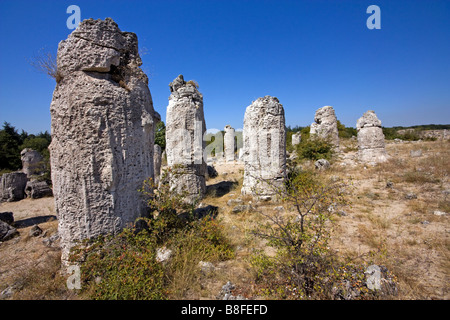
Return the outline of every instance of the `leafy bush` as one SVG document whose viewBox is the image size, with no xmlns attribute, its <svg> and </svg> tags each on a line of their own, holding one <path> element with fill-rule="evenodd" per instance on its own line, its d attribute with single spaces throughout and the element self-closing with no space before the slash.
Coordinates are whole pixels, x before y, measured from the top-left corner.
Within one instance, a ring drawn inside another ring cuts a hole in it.
<svg viewBox="0 0 450 320">
<path fill-rule="evenodd" d="M 45 179 L 50 180 L 50 158 L 48 148 L 51 141 L 51 135 L 46 131 L 36 135 L 26 133 L 28 132 L 23 131 L 19 134 L 14 126 L 7 122 L 4 122 L 3 127 L 0 131 L 0 171 L 4 172 L 8 172 L 20 169 L 22 165 L 20 153 L 24 148 L 30 148 L 39 152 L 43 156 L 44 160 L 43 160 L 46 171 L 44 175 Z"/>
<path fill-rule="evenodd" d="M 167 293 L 164 289 L 164 272 L 162 264 L 156 262 L 156 247 L 155 240 L 144 231 L 135 234 L 131 229 L 126 229 L 116 236 L 101 237 L 92 241 L 84 242 L 80 248 L 76 248 L 72 257 L 74 261 L 84 261 L 81 265 L 81 273 L 84 291 L 93 299 L 162 299 L 166 297 Z"/>
<path fill-rule="evenodd" d="M 155 144 L 158 144 L 161 148 L 161 150 L 165 150 L 166 145 L 165 134 L 166 129 L 165 125 L 163 121 L 161 121 L 156 124 L 155 135 Z"/>
<path fill-rule="evenodd" d="M 133 299 L 142 300 L 165 299 L 173 297 L 182 297 L 186 290 L 193 285 L 200 276 L 200 271 L 198 265 L 199 261 L 221 261 L 234 257 L 234 252 L 219 223 L 213 219 L 206 217 L 199 220 L 185 222 L 184 226 L 171 233 L 172 237 L 161 243 L 161 230 L 170 230 L 169 226 L 165 224 L 166 219 L 156 219 L 158 223 L 152 223 L 148 229 L 139 231 L 136 227 L 124 229 L 121 233 L 115 236 L 103 236 L 93 240 L 83 242 L 80 246 L 74 249 L 71 258 L 75 262 L 81 261 L 81 271 L 83 292 L 93 299 Z M 164 248 L 172 249 L 172 258 L 166 263 L 159 262 L 156 258 L 158 248 Z"/>
<path fill-rule="evenodd" d="M 338 134 L 340 138 L 350 138 L 353 136 L 357 136 L 357 131 L 356 129 L 351 127 L 347 127 L 338 120 L 337 121 Z"/>
<path fill-rule="evenodd" d="M 318 137 L 304 139 L 302 134 L 302 140 L 296 147 L 297 154 L 300 158 L 313 160 L 324 159 L 330 160 L 334 153 L 334 148 L 332 143 L 325 139 Z"/>
</svg>

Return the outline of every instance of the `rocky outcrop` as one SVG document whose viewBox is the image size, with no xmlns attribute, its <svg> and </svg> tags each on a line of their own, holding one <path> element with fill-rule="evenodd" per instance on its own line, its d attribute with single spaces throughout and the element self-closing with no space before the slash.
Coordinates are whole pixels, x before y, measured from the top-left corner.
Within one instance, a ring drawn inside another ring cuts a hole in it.
<svg viewBox="0 0 450 320">
<path fill-rule="evenodd" d="M 29 148 L 26 148 L 21 151 L 22 171 L 23 172 L 29 177 L 35 175 L 39 175 L 43 173 L 45 169 L 44 161 L 43 157 L 39 152 Z"/>
<path fill-rule="evenodd" d="M 2 241 L 6 241 L 14 237 L 19 234 L 16 228 L 13 227 L 14 221 L 14 217 L 12 212 L 1 212 L 0 215 L 0 242 Z"/>
<path fill-rule="evenodd" d="M 8 202 L 17 201 L 21 200 L 25 198 L 25 189 L 27 182 L 27 175 L 22 172 L 13 172 L 9 173 L 4 173 L 0 178 L 0 202 Z"/>
<path fill-rule="evenodd" d="M 166 115 L 166 146 L 167 164 L 171 171 L 172 175 L 170 181 L 171 188 L 176 192 L 186 195 L 186 202 L 192 202 L 198 198 L 202 198 L 206 191 L 206 176 L 207 168 L 206 163 L 203 157 L 203 151 L 205 147 L 203 136 L 206 130 L 203 108 L 203 96 L 198 90 L 196 82 L 191 81 L 185 82 L 183 76 L 180 75 L 169 85 L 171 93 Z"/>
<path fill-rule="evenodd" d="M 286 165 L 286 138 L 284 109 L 277 98 L 269 96 L 259 98 L 247 107 L 244 118 L 243 144 L 244 176 L 243 186 L 241 190 L 241 194 L 250 194 L 254 196 L 269 196 L 275 194 L 274 188 L 282 187 L 285 175 Z"/>
<path fill-rule="evenodd" d="M 315 135 L 319 137 L 324 139 L 328 139 L 335 147 L 339 148 L 339 138 L 337 124 L 337 119 L 333 107 L 329 106 L 325 106 L 320 108 L 316 111 L 314 120 L 315 122 L 311 124 L 310 129 L 310 135 L 313 136 Z"/>
<path fill-rule="evenodd" d="M 386 161 L 388 158 L 385 147 L 385 138 L 381 126 L 381 122 L 377 117 L 374 111 L 370 110 L 357 120 L 357 124 L 358 158 L 362 163 L 377 163 Z"/>
<path fill-rule="evenodd" d="M 108 18 L 104 20 L 85 20 L 63 41 L 59 43 L 57 57 L 58 78 L 50 108 L 51 114 L 52 141 L 49 148 L 51 157 L 51 169 L 55 206 L 59 221 L 63 261 L 67 256 L 68 250 L 77 240 L 96 237 L 101 234 L 118 232 L 127 224 L 132 222 L 145 211 L 145 206 L 138 191 L 145 179 L 153 176 L 154 121 L 155 115 L 147 77 L 139 67 L 142 63 L 138 53 L 138 40 L 134 33 L 122 32 L 112 19 Z"/>
<path fill-rule="evenodd" d="M 331 165 L 330 164 L 328 160 L 324 159 L 320 159 L 316 161 L 315 160 L 314 166 L 315 164 L 315 169 L 323 171 L 329 169 Z"/>
<path fill-rule="evenodd" d="M 224 153 L 225 161 L 228 162 L 233 162 L 235 159 L 235 129 L 230 126 L 231 125 L 226 125 L 224 129 L 225 133 L 224 134 Z"/>
<path fill-rule="evenodd" d="M 5 241 L 6 241 L 13 238 L 14 237 L 19 234 L 16 228 L 12 227 L 12 226 L 5 222 L 0 220 L 0 242 Z"/>
<path fill-rule="evenodd" d="M 25 188 L 25 192 L 28 198 L 34 199 L 52 196 L 53 194 L 52 190 L 47 183 L 48 182 L 35 180 L 31 180 L 29 181 L 28 181 Z"/>
</svg>

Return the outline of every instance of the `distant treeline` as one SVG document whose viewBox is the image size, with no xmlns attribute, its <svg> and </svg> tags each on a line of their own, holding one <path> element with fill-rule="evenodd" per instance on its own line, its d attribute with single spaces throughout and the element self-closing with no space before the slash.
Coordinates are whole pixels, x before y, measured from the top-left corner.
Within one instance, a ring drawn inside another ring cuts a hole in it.
<svg viewBox="0 0 450 320">
<path fill-rule="evenodd" d="M 443 125 L 429 124 L 427 125 L 418 125 L 406 127 L 400 126 L 398 126 L 387 128 L 388 129 L 403 130 L 408 129 L 427 130 L 439 130 L 450 129 L 450 124 Z"/>
<path fill-rule="evenodd" d="M 48 131 L 37 133 L 39 134 L 29 134 L 23 130 L 19 133 L 16 128 L 7 122 L 4 122 L 2 129 L 0 131 L 0 173 L 11 171 L 20 170 L 22 165 L 20 156 L 20 152 L 25 148 L 30 148 L 39 152 L 43 155 L 45 161 L 49 162 L 49 154 L 48 147 L 51 141 L 51 136 Z M 429 124 L 427 125 L 418 125 L 406 127 L 402 126 L 388 127 L 383 127 L 383 132 L 386 139 L 390 140 L 398 138 L 404 140 L 417 140 L 421 139 L 419 132 L 426 130 L 439 130 L 450 129 L 450 124 L 443 125 Z M 302 139 L 308 139 L 310 126 L 295 126 L 286 126 L 287 136 L 287 145 L 291 145 L 291 138 L 293 133 L 301 131 Z M 155 143 L 160 145 L 163 150 L 165 149 L 165 125 L 162 121 L 156 125 L 155 139 Z M 340 138 L 350 138 L 357 135 L 357 129 L 352 127 L 347 127 L 338 120 L 338 129 Z M 405 133 L 399 135 L 398 130 L 412 129 Z M 212 143 L 214 139 L 209 138 L 206 144 Z M 434 138 L 424 138 L 428 140 Z"/>
<path fill-rule="evenodd" d="M 310 137 L 309 136 L 309 134 L 310 126 L 303 127 L 301 126 L 294 126 L 296 127 L 287 126 L 286 129 L 288 141 L 288 143 L 290 143 L 292 134 L 297 132 L 301 132 L 302 139 Z M 340 139 L 341 138 L 350 138 L 357 135 L 357 131 L 356 129 L 351 127 L 347 127 L 338 120 L 337 121 L 337 125 Z"/>
<path fill-rule="evenodd" d="M 43 155 L 45 161 L 49 162 L 49 154 L 48 147 L 51 141 L 51 134 L 47 131 L 36 134 L 30 134 L 22 130 L 20 134 L 16 128 L 7 122 L 4 122 L 2 129 L 0 131 L 0 173 L 5 172 L 18 170 L 22 169 L 22 165 L 20 153 L 24 148 L 30 148 L 37 151 Z"/>
<path fill-rule="evenodd" d="M 398 138 L 404 140 L 417 140 L 422 139 L 429 140 L 433 140 L 433 138 L 424 138 L 419 135 L 419 131 L 432 130 L 439 130 L 450 129 L 450 124 L 443 125 L 430 124 L 426 125 L 418 125 L 406 127 L 402 126 L 388 127 L 382 127 L 384 134 L 386 139 L 391 140 Z M 338 120 L 338 130 L 340 138 L 350 138 L 357 135 L 357 129 L 352 127 L 347 127 Z M 293 133 L 297 132 L 301 132 L 302 138 L 305 137 L 305 138 L 309 137 L 309 131 L 310 127 L 294 126 L 296 127 L 287 126 L 286 129 L 287 133 L 288 143 L 290 143 L 290 140 Z M 407 133 L 399 134 L 398 131 L 403 130 L 407 130 L 410 129 Z"/>
</svg>

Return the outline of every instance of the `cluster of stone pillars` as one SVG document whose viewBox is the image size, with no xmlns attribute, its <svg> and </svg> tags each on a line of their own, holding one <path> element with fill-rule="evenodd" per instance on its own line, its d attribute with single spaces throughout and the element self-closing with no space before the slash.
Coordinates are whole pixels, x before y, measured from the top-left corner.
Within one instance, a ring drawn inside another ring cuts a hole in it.
<svg viewBox="0 0 450 320">
<path fill-rule="evenodd" d="M 140 68 L 142 62 L 139 56 L 136 34 L 121 31 L 112 19 L 105 20 L 85 20 L 58 46 L 58 79 L 50 109 L 52 120 L 52 142 L 50 148 L 53 189 L 63 252 L 63 260 L 67 258 L 68 250 L 79 240 L 96 237 L 102 234 L 117 232 L 146 212 L 145 205 L 138 191 L 144 180 L 151 176 L 158 185 L 161 167 L 161 148 L 154 144 L 154 129 L 161 116 L 154 110 L 147 77 Z M 242 149 L 236 136 L 236 130 L 229 125 L 225 126 L 223 159 L 227 162 L 233 162 L 242 157 L 244 164 L 244 178 L 241 194 L 269 197 L 275 194 L 274 189 L 283 187 L 286 173 L 286 132 L 284 108 L 276 97 L 266 96 L 253 101 L 245 110 Z M 166 146 L 167 166 L 171 168 L 170 185 L 173 192 L 186 193 L 186 201 L 192 202 L 204 196 L 206 189 L 206 167 L 204 135 L 206 128 L 203 106 L 203 97 L 194 81 L 186 81 L 181 74 L 169 86 L 171 91 L 166 116 Z M 383 147 L 381 125 L 373 112 L 364 115 L 358 122 L 358 136 L 361 158 L 382 159 L 385 154 L 379 149 Z M 338 148 L 339 142 L 336 117 L 332 107 L 327 106 L 318 110 L 311 128 L 311 135 L 328 136 Z M 300 136 L 295 136 L 295 143 L 300 143 Z M 236 156 L 239 149 L 240 158 Z"/>
</svg>

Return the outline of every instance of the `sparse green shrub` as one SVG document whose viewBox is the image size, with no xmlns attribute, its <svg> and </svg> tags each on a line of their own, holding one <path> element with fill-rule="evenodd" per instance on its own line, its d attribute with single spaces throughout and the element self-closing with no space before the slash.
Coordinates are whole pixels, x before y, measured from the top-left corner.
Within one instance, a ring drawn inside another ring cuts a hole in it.
<svg viewBox="0 0 450 320">
<path fill-rule="evenodd" d="M 107 300 L 116 299 L 122 300 L 137 299 L 141 300 L 154 299 L 163 299 L 167 297 L 167 292 L 164 288 L 164 266 L 156 261 L 156 242 L 145 230 L 136 234 L 130 229 L 126 229 L 117 236 L 102 237 L 82 244 L 81 248 L 75 249 L 72 258 L 76 261 L 84 261 L 81 265 L 82 289 L 93 299 Z"/>
<path fill-rule="evenodd" d="M 344 196 L 346 187 L 342 182 L 324 181 L 315 172 L 293 170 L 286 179 L 286 184 L 284 188 L 275 188 L 281 201 L 296 210 L 296 215 L 286 215 L 278 212 L 274 213 L 259 213 L 265 217 L 267 222 L 262 224 L 252 231 L 255 236 L 267 240 L 268 245 L 276 249 L 276 257 L 270 257 L 262 252 L 258 252 L 252 256 L 250 262 L 254 270 L 256 280 L 263 294 L 280 299 L 330 298 L 332 281 L 326 282 L 336 263 L 333 256 L 328 247 L 328 242 L 331 236 L 331 227 L 334 213 L 342 206 L 346 205 L 347 201 Z"/>
<path fill-rule="evenodd" d="M 307 139 L 303 139 L 302 135 L 302 141 L 296 146 L 296 150 L 299 157 L 305 159 L 315 160 L 324 159 L 330 160 L 334 153 L 334 148 L 332 143 L 325 139 L 318 137 L 311 137 Z"/>
<path fill-rule="evenodd" d="M 428 172 L 418 171 L 413 170 L 415 171 L 408 171 L 403 174 L 403 179 L 405 182 L 417 184 L 432 183 L 438 183 L 441 181 L 432 174 Z"/>
<path fill-rule="evenodd" d="M 339 138 L 343 138 L 345 139 L 350 138 L 353 136 L 357 136 L 357 131 L 356 129 L 351 127 L 347 127 L 338 120 L 337 121 L 337 125 Z"/>
<path fill-rule="evenodd" d="M 198 265 L 200 261 L 221 261 L 234 257 L 234 251 L 219 221 L 208 215 L 201 218 L 196 218 L 193 211 L 193 206 L 183 202 L 183 195 L 172 192 L 165 180 L 170 174 L 165 170 L 161 176 L 162 180 L 159 190 L 155 190 L 155 186 L 151 179 L 146 180 L 141 191 L 149 204 L 149 217 L 140 217 L 131 228 L 126 228 L 119 234 L 115 236 L 110 235 L 87 241 L 72 250 L 71 261 L 81 263 L 82 293 L 94 299 L 159 299 L 182 298 L 187 289 L 196 285 L 201 274 L 200 269 Z M 157 260 L 157 250 L 164 247 L 172 251 L 172 257 L 164 263 Z"/>
<path fill-rule="evenodd" d="M 163 121 L 161 121 L 156 124 L 155 135 L 155 144 L 158 144 L 161 148 L 161 150 L 165 150 L 166 144 L 165 133 L 166 129 L 165 125 Z"/>
</svg>

